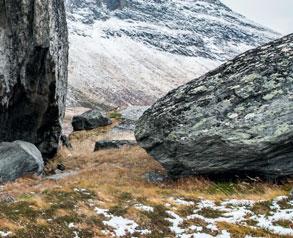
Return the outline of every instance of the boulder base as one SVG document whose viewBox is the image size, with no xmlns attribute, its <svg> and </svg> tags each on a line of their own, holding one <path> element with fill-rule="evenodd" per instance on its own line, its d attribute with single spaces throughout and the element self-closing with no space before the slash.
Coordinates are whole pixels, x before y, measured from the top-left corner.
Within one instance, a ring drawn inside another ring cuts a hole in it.
<svg viewBox="0 0 293 238">
<path fill-rule="evenodd" d="M 258 176 L 273 179 L 293 175 L 293 34 L 253 50 L 248 51 L 205 75 L 169 93 L 157 102 L 143 114 L 137 124 L 135 133 L 138 143 L 165 167 L 171 177 L 175 178 L 192 175 L 210 175 L 214 176 L 249 175 Z"/>
<path fill-rule="evenodd" d="M 125 146 L 133 146 L 137 145 L 137 143 L 136 141 L 128 140 L 113 140 L 107 141 L 103 140 L 105 141 L 100 141 L 96 142 L 94 151 L 96 151 L 106 149 L 117 149 L 121 148 Z"/>
<path fill-rule="evenodd" d="M 40 152 L 37 147 L 30 143 L 21 141 L 10 142 L 12 143 L 4 142 L 0 143 L 0 183 L 14 180 L 25 175 L 30 174 L 34 174 L 38 175 L 42 173 L 44 167 L 44 163 Z"/>
</svg>

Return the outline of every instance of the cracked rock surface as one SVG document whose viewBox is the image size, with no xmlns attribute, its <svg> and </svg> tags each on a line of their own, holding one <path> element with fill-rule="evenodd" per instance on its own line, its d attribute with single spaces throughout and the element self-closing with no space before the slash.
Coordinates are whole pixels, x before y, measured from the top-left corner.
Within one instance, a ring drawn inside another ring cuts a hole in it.
<svg viewBox="0 0 293 238">
<path fill-rule="evenodd" d="M 61 131 L 61 124 L 64 114 L 67 83 L 68 45 L 68 39 L 65 10 L 63 1 L 48 0 L 8 0 L 10 1 L 0 0 L 0 118 L 0 141 L 7 141 L 22 140 L 30 142 L 36 145 L 40 150 L 45 158 L 49 158 L 55 154 L 57 150 Z"/>
<path fill-rule="evenodd" d="M 170 92 L 164 97 L 159 100 L 148 110 L 144 114 L 137 123 L 136 132 L 136 137 L 140 145 L 145 149 L 166 168 L 171 177 L 178 177 L 190 175 L 256 175 L 272 179 L 293 175 L 293 33 L 263 46 L 247 52 L 224 64 L 215 70 L 180 87 Z"/>
</svg>

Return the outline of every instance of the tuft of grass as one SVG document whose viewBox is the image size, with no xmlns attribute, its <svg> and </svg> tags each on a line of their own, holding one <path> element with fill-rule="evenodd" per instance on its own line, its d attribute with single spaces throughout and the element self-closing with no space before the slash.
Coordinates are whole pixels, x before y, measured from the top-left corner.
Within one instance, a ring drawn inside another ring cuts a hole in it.
<svg viewBox="0 0 293 238">
<path fill-rule="evenodd" d="M 202 209 L 198 211 L 198 214 L 203 216 L 207 218 L 214 218 L 212 219 L 220 217 L 225 213 L 222 211 L 210 208 L 202 208 Z"/>
<path fill-rule="evenodd" d="M 286 228 L 288 228 L 293 229 L 293 221 L 289 220 L 284 220 L 284 219 L 282 220 L 275 221 L 274 220 L 273 225 L 280 226 Z"/>
<path fill-rule="evenodd" d="M 126 214 L 128 209 L 128 207 L 126 207 L 120 204 L 110 207 L 109 212 L 110 213 L 113 215 L 118 216 L 122 216 Z"/>
<path fill-rule="evenodd" d="M 108 116 L 112 119 L 117 119 L 118 120 L 122 118 L 122 114 L 120 112 L 116 111 L 113 111 L 109 113 Z"/>
<path fill-rule="evenodd" d="M 133 200 L 133 195 L 129 192 L 122 192 L 119 196 L 119 200 L 122 201 L 128 201 Z"/>
<path fill-rule="evenodd" d="M 169 227 L 172 224 L 165 218 L 169 218 L 169 216 L 164 205 L 156 205 L 152 207 L 155 209 L 151 212 L 143 211 L 142 214 L 147 218 L 146 221 L 146 228 L 153 232 L 147 236 L 148 238 L 163 237 L 167 237 L 171 235 L 172 233 Z"/>
<path fill-rule="evenodd" d="M 181 216 L 186 217 L 193 214 L 194 211 L 197 207 L 197 205 L 191 205 L 187 206 L 181 206 L 177 209 L 177 213 Z"/>
<path fill-rule="evenodd" d="M 277 203 L 280 207 L 282 209 L 292 209 L 293 207 L 293 205 L 288 202 L 290 202 L 289 198 L 284 198 L 286 199 L 283 199 L 277 202 Z"/>
<path fill-rule="evenodd" d="M 280 235 L 276 235 L 269 232 L 269 231 L 258 228 L 254 228 L 241 225 L 234 224 L 225 222 L 218 222 L 217 226 L 222 230 L 226 230 L 230 233 L 231 237 L 232 238 L 244 238 L 248 236 L 259 237 L 281 238 L 288 238 L 288 237 Z"/>
<path fill-rule="evenodd" d="M 262 215 L 269 215 L 269 214 L 271 210 L 271 205 L 272 205 L 271 201 L 261 201 L 263 202 L 259 202 L 255 203 L 251 209 L 251 211 L 255 213 L 255 214 Z"/>
<path fill-rule="evenodd" d="M 184 221 L 181 225 L 182 228 L 187 228 L 193 225 L 200 226 L 198 227 L 203 227 L 203 228 L 207 226 L 209 224 L 203 220 L 199 218 L 195 218 L 193 219 L 184 220 Z"/>
<path fill-rule="evenodd" d="M 252 219 L 248 219 L 245 221 L 247 225 L 252 226 L 256 226 L 258 222 Z"/>
</svg>

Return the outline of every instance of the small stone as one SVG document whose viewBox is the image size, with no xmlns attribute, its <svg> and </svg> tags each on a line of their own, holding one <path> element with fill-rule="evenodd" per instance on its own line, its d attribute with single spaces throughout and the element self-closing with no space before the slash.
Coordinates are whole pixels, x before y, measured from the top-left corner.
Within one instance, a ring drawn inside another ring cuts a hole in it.
<svg viewBox="0 0 293 238">
<path fill-rule="evenodd" d="M 57 167 L 57 169 L 61 171 L 65 171 L 65 169 L 66 169 L 64 164 L 58 164 Z"/>
<path fill-rule="evenodd" d="M 133 146 L 137 145 L 137 142 L 134 140 L 114 140 L 106 141 L 108 140 L 104 140 L 102 141 L 98 141 L 96 142 L 94 151 L 97 151 L 107 149 L 118 149 L 127 146 Z"/>
<path fill-rule="evenodd" d="M 153 171 L 146 173 L 144 176 L 145 180 L 150 183 L 160 183 L 166 180 L 167 178 L 167 176 L 154 171 Z"/>
</svg>

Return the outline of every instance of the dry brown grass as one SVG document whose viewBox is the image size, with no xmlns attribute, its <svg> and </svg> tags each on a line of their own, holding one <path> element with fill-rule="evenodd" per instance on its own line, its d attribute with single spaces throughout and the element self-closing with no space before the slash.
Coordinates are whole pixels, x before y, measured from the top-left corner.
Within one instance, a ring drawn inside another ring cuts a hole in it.
<svg viewBox="0 0 293 238">
<path fill-rule="evenodd" d="M 277 238 L 289 238 L 293 236 L 277 235 L 272 234 L 269 232 L 261 229 L 253 228 L 245 226 L 238 225 L 225 222 L 219 222 L 218 225 L 219 228 L 225 230 L 226 230 L 231 234 L 231 238 L 244 238 L 248 235 L 255 237 Z"/>
<path fill-rule="evenodd" d="M 77 174 L 69 176 L 57 181 L 45 178 L 37 178 L 33 177 L 20 179 L 15 182 L 6 184 L 2 190 L 14 197 L 19 201 L 28 201 L 35 210 L 51 212 L 56 217 L 71 219 L 78 217 L 82 217 L 81 221 L 76 222 L 81 229 L 90 230 L 95 236 L 88 237 L 106 237 L 101 234 L 103 223 L 95 218 L 93 208 L 84 203 L 83 198 L 76 197 L 78 210 L 73 214 L 69 204 L 65 203 L 59 208 L 53 209 L 49 199 L 60 199 L 60 193 L 64 193 L 66 203 L 67 196 L 76 196 L 76 194 L 70 195 L 75 188 L 85 188 L 93 193 L 96 205 L 102 208 L 107 208 L 119 212 L 124 212 L 126 216 L 142 224 L 147 223 L 149 218 L 143 216 L 136 210 L 130 207 L 133 202 L 142 202 L 147 205 L 156 206 L 172 203 L 172 198 L 180 197 L 196 201 L 199 197 L 217 201 L 229 198 L 260 200 L 269 200 L 280 195 L 285 195 L 292 186 L 292 182 L 282 185 L 259 182 L 217 183 L 201 178 L 187 178 L 176 181 L 168 181 L 158 184 L 149 184 L 144 177 L 145 173 L 152 171 L 165 172 L 160 164 L 151 157 L 142 149 L 138 146 L 134 147 L 93 152 L 95 142 L 100 139 L 110 139 L 109 131 L 114 125 L 88 132 L 74 132 L 70 137 L 74 149 L 70 150 L 65 148 L 61 149 L 55 159 L 48 164 L 47 172 L 52 171 L 58 163 L 63 163 L 68 171 L 74 170 Z M 14 231 L 31 223 L 24 223 L 25 216 L 20 219 L 23 223 L 16 223 L 6 218 L 2 219 L 0 215 L 0 224 L 5 228 Z M 239 227 L 222 224 L 224 228 L 236 233 Z M 46 225 L 43 217 L 39 217 L 37 221 L 39 225 Z M 129 135 L 122 135 L 123 139 Z M 61 228 L 67 230 L 66 226 Z"/>
<path fill-rule="evenodd" d="M 145 181 L 144 174 L 150 171 L 159 171 L 164 174 L 164 169 L 142 149 L 138 147 L 126 148 L 119 150 L 105 150 L 97 152 L 92 152 L 92 146 L 85 146 L 83 151 L 80 147 L 77 151 L 69 151 L 64 148 L 60 151 L 56 161 L 52 162 L 51 167 L 54 167 L 57 163 L 63 163 L 67 170 L 77 170 L 79 174 L 67 177 L 59 181 L 31 178 L 21 179 L 13 183 L 5 185 L 5 190 L 16 197 L 22 194 L 33 192 L 38 193 L 48 189 L 52 189 L 60 187 L 64 190 L 68 191 L 76 187 L 87 188 L 96 192 L 100 199 L 105 201 L 109 204 L 117 202 L 117 197 L 120 193 L 125 192 L 132 194 L 137 198 L 145 197 L 152 203 L 162 204 L 169 201 L 169 197 L 184 197 L 188 199 L 196 199 L 199 197 L 203 197 L 207 199 L 220 200 L 228 198 L 236 198 L 258 200 L 263 199 L 268 200 L 280 195 L 286 194 L 290 184 L 283 185 L 278 185 L 260 182 L 248 183 L 244 182 L 234 183 L 217 183 L 201 178 L 187 178 L 176 181 L 169 181 L 159 184 L 150 184 Z M 38 197 L 34 200 L 39 199 L 38 203 L 42 203 Z"/>
<path fill-rule="evenodd" d="M 145 197 L 155 203 L 164 203 L 168 197 L 183 197 L 192 199 L 196 199 L 201 196 L 208 199 L 219 200 L 229 198 L 236 198 L 258 200 L 263 199 L 268 200 L 280 195 L 286 194 L 288 189 L 293 183 L 286 184 L 285 186 L 261 182 L 248 183 L 244 182 L 235 183 L 217 183 L 201 178 L 187 178 L 176 181 L 169 181 L 159 184 L 150 184 L 145 181 L 144 174 L 150 171 L 159 171 L 164 174 L 164 169 L 142 149 L 138 147 L 126 148 L 119 150 L 105 150 L 97 152 L 92 152 L 93 145 L 89 146 L 85 146 L 81 149 L 70 151 L 64 148 L 60 151 L 56 161 L 52 162 L 50 167 L 54 167 L 57 163 L 63 163 L 67 170 L 77 170 L 79 175 L 70 176 L 58 181 L 36 178 L 30 178 L 20 179 L 13 183 L 5 184 L 5 190 L 14 196 L 19 196 L 22 194 L 33 192 L 37 193 L 47 189 L 53 189 L 57 187 L 61 187 L 66 190 L 70 190 L 75 187 L 83 187 L 96 191 L 99 196 L 105 200 L 109 200 L 113 199 L 114 195 L 123 192 L 127 192 L 133 194 L 137 197 Z"/>
</svg>

